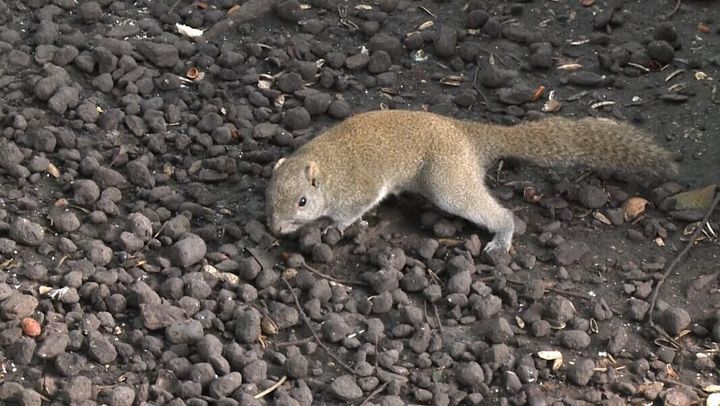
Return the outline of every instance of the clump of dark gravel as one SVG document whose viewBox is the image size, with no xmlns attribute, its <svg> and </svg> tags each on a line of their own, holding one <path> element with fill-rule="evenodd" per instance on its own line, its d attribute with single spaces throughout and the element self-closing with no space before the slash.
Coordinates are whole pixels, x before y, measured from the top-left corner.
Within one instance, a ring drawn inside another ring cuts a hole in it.
<svg viewBox="0 0 720 406">
<path fill-rule="evenodd" d="M 380 207 L 368 223 L 344 231 L 312 225 L 294 237 L 278 239 L 265 227 L 263 190 L 277 160 L 303 145 L 321 130 L 357 112 L 382 108 L 423 110 L 506 125 L 551 115 L 598 116 L 630 121 L 659 132 L 657 139 L 693 158 L 683 160 L 699 179 L 715 163 L 713 155 L 699 149 L 717 124 L 708 113 L 716 97 L 707 77 L 719 63 L 711 48 L 692 45 L 712 42 L 715 28 L 702 4 L 682 4 L 672 19 L 663 5 L 507 2 L 410 2 L 393 0 L 343 5 L 325 1 L 247 1 L 240 8 L 260 19 L 233 24 L 211 39 L 186 36 L 187 28 L 205 30 L 227 19 L 234 2 L 33 1 L 0 3 L 0 362 L 4 365 L 0 404 L 192 405 L 428 404 L 443 405 L 657 402 L 688 404 L 698 396 L 684 385 L 661 387 L 679 370 L 686 385 L 709 384 L 715 360 L 656 342 L 720 339 L 720 322 L 706 311 L 714 304 L 682 299 L 683 285 L 666 283 L 650 315 L 652 291 L 679 243 L 685 220 L 700 220 L 694 212 L 665 212 L 670 198 L 685 186 L 667 182 L 647 192 L 613 174 L 529 170 L 509 161 L 487 173 L 494 193 L 517 214 L 513 254 L 481 251 L 490 233 L 405 196 Z M 695 276 L 718 255 L 696 248 L 691 289 L 710 291 L 711 279 Z M 640 218 L 626 219 L 623 204 L 636 193 L 653 202 Z M 561 110 L 547 109 L 551 94 Z"/>
</svg>

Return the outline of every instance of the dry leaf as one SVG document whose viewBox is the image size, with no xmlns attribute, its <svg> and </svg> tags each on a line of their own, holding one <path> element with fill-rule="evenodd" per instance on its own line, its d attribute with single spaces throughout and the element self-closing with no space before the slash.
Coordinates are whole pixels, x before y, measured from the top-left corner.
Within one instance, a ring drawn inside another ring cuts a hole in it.
<svg viewBox="0 0 720 406">
<path fill-rule="evenodd" d="M 625 221 L 631 221 L 637 218 L 644 213 L 647 205 L 649 201 L 643 198 L 639 197 L 632 197 L 625 201 L 622 207 L 623 213 L 623 217 Z"/>
<path fill-rule="evenodd" d="M 282 108 L 283 104 L 284 106 L 285 99 L 285 95 L 281 94 L 274 99 L 274 105 L 278 108 Z"/>
<path fill-rule="evenodd" d="M 539 351 L 537 354 L 538 357 L 544 360 L 553 361 L 552 370 L 558 370 L 563 364 L 563 357 L 561 351 Z"/>
<path fill-rule="evenodd" d="M 411 54 L 412 59 L 417 62 L 422 62 L 428 59 L 428 57 L 425 52 L 421 49 L 414 51 Z"/>
<path fill-rule="evenodd" d="M 186 77 L 192 80 L 195 80 L 199 79 L 202 73 L 199 69 L 195 67 L 190 67 L 186 73 Z"/>
<path fill-rule="evenodd" d="M 49 162 L 47 169 L 46 169 L 48 173 L 52 176 L 56 178 L 59 178 L 60 176 L 61 175 L 59 170 L 54 164 L 50 163 Z"/>
<path fill-rule="evenodd" d="M 595 0 L 581 0 L 581 5 L 584 7 L 588 7 L 592 6 L 595 2 Z"/>
<path fill-rule="evenodd" d="M 463 80 L 462 76 L 457 76 L 451 75 L 453 76 L 447 76 L 442 78 L 439 82 L 444 85 L 457 87 L 461 86 Z"/>
<path fill-rule="evenodd" d="M 705 24 L 701 22 L 702 23 L 699 23 L 697 27 L 697 31 L 701 33 L 708 33 L 710 32 L 710 28 Z"/>
<path fill-rule="evenodd" d="M 604 224 L 608 225 L 612 225 L 612 223 L 609 218 L 602 213 L 598 211 L 597 211 L 593 213 L 593 218 L 594 218 Z"/>
<path fill-rule="evenodd" d="M 582 68 L 582 65 L 577 63 L 568 63 L 566 64 L 560 65 L 556 68 L 560 70 L 570 71 L 574 71 Z"/>
<path fill-rule="evenodd" d="M 542 199 L 543 195 L 543 194 L 538 191 L 534 186 L 526 186 L 523 190 L 523 196 L 526 202 L 535 203 Z"/>
<path fill-rule="evenodd" d="M 193 28 L 189 26 L 177 23 L 176 24 L 176 28 L 180 34 L 190 38 L 194 38 L 202 36 L 204 32 L 204 30 L 198 29 Z"/>
<path fill-rule="evenodd" d="M 205 1 L 199 1 L 199 0 L 194 3 L 194 4 L 197 8 L 202 10 L 207 9 L 208 5 Z"/>
<path fill-rule="evenodd" d="M 554 350 L 550 350 L 548 351 L 539 351 L 537 354 L 538 357 L 544 360 L 555 360 L 559 358 L 562 358 L 562 353 L 559 351 Z"/>
<path fill-rule="evenodd" d="M 553 113 L 558 111 L 561 107 L 561 103 L 555 99 L 550 99 L 546 101 L 541 110 L 545 112 Z"/>
<path fill-rule="evenodd" d="M 239 276 L 229 272 L 221 272 L 213 266 L 209 265 L 204 265 L 202 271 L 214 277 L 223 282 L 234 284 L 240 283 L 240 279 Z"/>
<path fill-rule="evenodd" d="M 430 28 L 434 26 L 434 22 L 430 20 L 429 20 L 420 24 L 417 28 L 418 30 L 422 30 Z"/>
<path fill-rule="evenodd" d="M 54 202 L 54 206 L 57 207 L 64 207 L 68 206 L 69 203 L 68 202 L 65 198 L 60 198 Z"/>
<path fill-rule="evenodd" d="M 268 336 L 276 335 L 277 334 L 279 330 L 277 325 L 276 324 L 271 318 L 267 317 L 263 317 L 261 320 L 261 329 L 264 334 Z"/>
<path fill-rule="evenodd" d="M 544 93 L 546 89 L 545 86 L 541 85 L 535 89 L 531 98 L 531 102 L 534 102 L 538 100 Z"/>
<path fill-rule="evenodd" d="M 237 4 L 228 9 L 227 14 L 228 16 L 233 14 L 237 12 L 240 8 L 241 6 Z"/>
<path fill-rule="evenodd" d="M 452 247 L 460 245 L 462 242 L 461 240 L 449 238 L 439 238 L 437 240 L 439 244 Z"/>
<path fill-rule="evenodd" d="M 612 101 L 604 101 L 600 102 L 594 103 L 590 106 L 592 109 L 597 109 L 601 107 L 608 106 L 616 104 L 616 102 Z"/>
<path fill-rule="evenodd" d="M 165 163 L 162 170 L 165 175 L 169 177 L 173 175 L 174 171 L 175 170 L 173 165 L 169 163 Z"/>
</svg>

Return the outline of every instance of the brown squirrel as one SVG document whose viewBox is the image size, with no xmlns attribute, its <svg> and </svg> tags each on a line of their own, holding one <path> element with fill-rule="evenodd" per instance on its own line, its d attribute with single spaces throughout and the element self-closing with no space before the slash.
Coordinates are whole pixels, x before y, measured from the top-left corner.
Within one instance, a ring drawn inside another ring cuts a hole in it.
<svg viewBox="0 0 720 406">
<path fill-rule="evenodd" d="M 267 223 L 275 235 L 292 233 L 304 225 L 321 218 L 330 218 L 341 232 L 389 195 L 409 192 L 421 194 L 446 212 L 463 217 L 495 233 L 483 250 L 510 249 L 514 228 L 513 213 L 499 204 L 489 192 L 484 182 L 486 168 L 493 160 L 503 157 L 516 157 L 544 166 L 582 164 L 594 168 L 648 173 L 663 176 L 678 174 L 678 166 L 669 152 L 653 142 L 644 132 L 630 125 L 603 118 L 574 119 L 555 117 L 506 126 L 459 120 L 431 113 L 399 110 L 364 112 L 347 119 L 311 140 L 288 157 L 277 162 L 266 190 Z"/>
</svg>

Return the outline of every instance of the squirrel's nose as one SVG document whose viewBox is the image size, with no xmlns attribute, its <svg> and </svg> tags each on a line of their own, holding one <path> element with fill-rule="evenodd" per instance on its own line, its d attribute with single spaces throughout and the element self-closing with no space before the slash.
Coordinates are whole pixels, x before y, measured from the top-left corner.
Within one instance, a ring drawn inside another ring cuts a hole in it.
<svg viewBox="0 0 720 406">
<path fill-rule="evenodd" d="M 268 226 L 271 232 L 276 236 L 278 236 L 282 234 L 282 226 L 280 222 L 274 217 L 269 217 L 268 220 Z"/>
</svg>

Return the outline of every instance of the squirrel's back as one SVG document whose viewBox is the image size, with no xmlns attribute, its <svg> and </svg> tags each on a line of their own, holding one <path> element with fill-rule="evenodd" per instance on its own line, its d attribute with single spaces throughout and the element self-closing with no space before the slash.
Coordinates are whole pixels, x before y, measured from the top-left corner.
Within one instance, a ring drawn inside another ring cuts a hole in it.
<svg viewBox="0 0 720 406">
<path fill-rule="evenodd" d="M 429 112 L 398 110 L 382 110 L 357 114 L 336 125 L 304 146 L 300 150 L 322 161 L 342 160 L 358 169 L 381 166 L 385 170 L 403 170 L 417 167 L 429 158 L 439 155 L 455 155 L 459 149 L 471 147 L 475 150 L 478 164 L 485 165 L 498 158 L 515 157 L 545 166 L 554 166 L 580 164 L 599 169 L 611 169 L 626 172 L 641 172 L 665 176 L 677 175 L 678 169 L 671 153 L 654 142 L 646 132 L 629 124 L 608 119 L 587 117 L 580 119 L 552 117 L 511 126 L 504 126 L 467 120 L 459 120 Z"/>
</svg>

